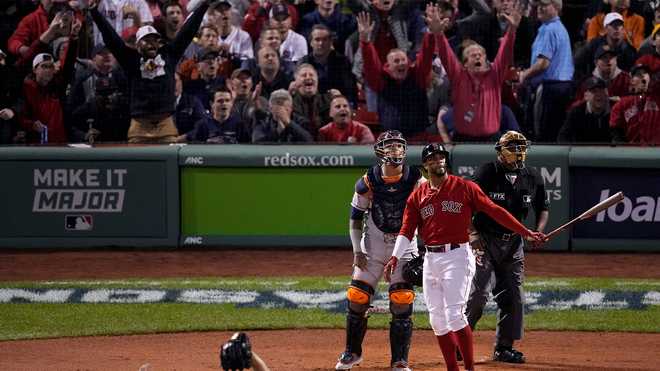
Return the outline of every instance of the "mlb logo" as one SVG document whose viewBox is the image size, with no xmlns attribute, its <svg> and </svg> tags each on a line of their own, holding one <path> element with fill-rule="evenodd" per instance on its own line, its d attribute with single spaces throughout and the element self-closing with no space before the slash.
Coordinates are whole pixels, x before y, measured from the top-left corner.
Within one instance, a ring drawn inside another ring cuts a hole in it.
<svg viewBox="0 0 660 371">
<path fill-rule="evenodd" d="M 91 215 L 65 215 L 65 230 L 83 231 L 87 231 L 92 230 L 93 226 L 93 219 Z"/>
</svg>

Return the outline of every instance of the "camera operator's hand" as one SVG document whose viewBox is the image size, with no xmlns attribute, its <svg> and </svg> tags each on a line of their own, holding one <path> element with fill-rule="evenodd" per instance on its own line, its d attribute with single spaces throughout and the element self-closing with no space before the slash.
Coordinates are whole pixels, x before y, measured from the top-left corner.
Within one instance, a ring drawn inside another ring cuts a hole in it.
<svg viewBox="0 0 660 371">
<path fill-rule="evenodd" d="M 249 369 L 252 365 L 252 353 L 249 338 L 244 332 L 237 332 L 220 348 L 220 358 L 222 370 L 238 370 Z"/>
</svg>

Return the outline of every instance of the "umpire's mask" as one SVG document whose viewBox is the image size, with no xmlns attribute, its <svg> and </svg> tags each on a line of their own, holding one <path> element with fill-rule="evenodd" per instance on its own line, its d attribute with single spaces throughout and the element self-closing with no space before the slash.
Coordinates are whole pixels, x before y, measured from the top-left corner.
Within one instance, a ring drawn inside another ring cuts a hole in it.
<svg viewBox="0 0 660 371">
<path fill-rule="evenodd" d="M 509 168 L 514 169 L 522 169 L 525 165 L 526 156 L 530 143 L 523 134 L 515 131 L 508 131 L 502 135 L 495 146 L 499 158 L 502 163 Z"/>
</svg>

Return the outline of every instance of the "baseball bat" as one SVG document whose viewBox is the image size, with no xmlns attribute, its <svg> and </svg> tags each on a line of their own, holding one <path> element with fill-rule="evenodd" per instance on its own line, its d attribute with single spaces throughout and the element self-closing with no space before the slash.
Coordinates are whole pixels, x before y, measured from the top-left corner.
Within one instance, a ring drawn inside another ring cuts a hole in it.
<svg viewBox="0 0 660 371">
<path fill-rule="evenodd" d="M 602 211 L 607 209 L 623 200 L 624 196 L 622 192 L 619 192 L 600 202 L 577 217 L 564 224 L 552 231 L 546 235 L 548 239 L 552 238 L 555 235 L 576 223 L 579 221 L 587 219 L 597 214 Z"/>
</svg>

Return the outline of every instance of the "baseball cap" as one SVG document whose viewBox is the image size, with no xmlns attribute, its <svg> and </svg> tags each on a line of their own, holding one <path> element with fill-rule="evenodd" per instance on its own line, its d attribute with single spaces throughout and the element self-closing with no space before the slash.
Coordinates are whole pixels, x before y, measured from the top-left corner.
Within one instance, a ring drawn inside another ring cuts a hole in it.
<svg viewBox="0 0 660 371">
<path fill-rule="evenodd" d="M 650 74 L 651 69 L 647 65 L 643 64 L 637 64 L 631 68 L 630 73 L 631 76 L 634 76 L 641 73 L 645 73 Z"/>
<path fill-rule="evenodd" d="M 33 60 L 32 64 L 33 68 L 35 68 L 40 64 L 44 62 L 54 62 L 54 59 L 52 55 L 47 53 L 39 53 L 41 54 L 37 54 Z"/>
<path fill-rule="evenodd" d="M 232 7 L 232 4 L 228 1 L 224 0 L 226 1 L 221 1 L 215 2 L 212 6 L 213 9 L 218 9 L 223 8 L 227 9 Z"/>
<path fill-rule="evenodd" d="M 612 12 L 607 14 L 604 18 L 603 25 L 607 26 L 616 21 L 620 21 L 623 25 L 624 20 L 621 14 L 614 12 Z"/>
<path fill-rule="evenodd" d="M 602 79 L 598 77 L 592 76 L 587 79 L 584 86 L 586 90 L 591 90 L 600 88 L 602 89 L 606 89 L 607 87 L 607 83 Z"/>
<path fill-rule="evenodd" d="M 140 42 L 139 41 L 146 36 L 154 34 L 160 36 L 160 35 L 156 29 L 153 26 L 147 25 L 139 28 L 136 34 L 136 41 Z"/>
<path fill-rule="evenodd" d="M 275 19 L 279 21 L 283 20 L 289 17 L 290 16 L 289 11 L 287 5 L 281 3 L 276 5 L 271 9 L 270 17 Z"/>
<path fill-rule="evenodd" d="M 245 68 L 238 68 L 233 71 L 230 77 L 232 79 L 238 78 L 240 76 L 238 75 L 244 74 L 248 76 L 248 77 L 252 77 L 252 74 L 250 70 Z"/>
<path fill-rule="evenodd" d="M 594 59 L 597 60 L 608 54 L 612 55 L 613 56 L 617 56 L 618 52 L 610 47 L 610 46 L 606 44 L 602 44 L 604 45 L 599 46 L 596 51 L 594 55 Z"/>
</svg>

